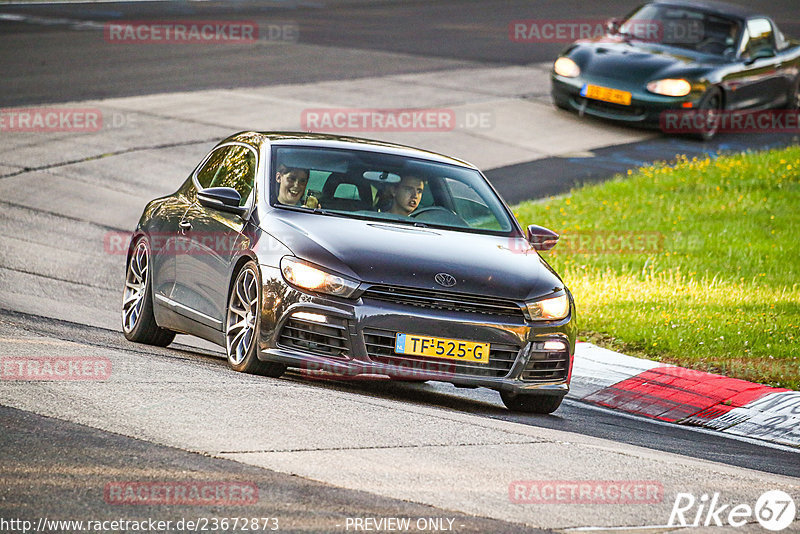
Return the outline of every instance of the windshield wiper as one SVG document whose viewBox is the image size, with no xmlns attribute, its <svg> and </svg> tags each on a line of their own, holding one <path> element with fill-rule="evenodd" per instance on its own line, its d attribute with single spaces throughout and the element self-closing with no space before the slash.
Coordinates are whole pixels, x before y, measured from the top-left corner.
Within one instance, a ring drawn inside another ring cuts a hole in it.
<svg viewBox="0 0 800 534">
<path fill-rule="evenodd" d="M 276 207 L 283 209 L 286 209 L 294 211 L 302 211 L 300 212 L 319 214 L 329 216 L 340 216 L 340 214 L 332 212 L 325 210 L 319 206 L 312 208 L 305 206 L 298 206 L 282 204 L 278 204 Z"/>
</svg>

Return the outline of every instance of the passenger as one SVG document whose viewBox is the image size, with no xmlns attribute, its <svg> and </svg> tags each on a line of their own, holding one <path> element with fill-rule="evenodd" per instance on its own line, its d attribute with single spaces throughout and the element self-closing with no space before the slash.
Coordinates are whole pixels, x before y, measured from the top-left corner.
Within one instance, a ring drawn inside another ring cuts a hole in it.
<svg viewBox="0 0 800 534">
<path fill-rule="evenodd" d="M 309 170 L 300 168 L 290 168 L 284 165 L 280 165 L 276 174 L 276 181 L 279 185 L 277 199 L 279 203 L 290 205 L 299 206 L 303 205 L 302 201 L 307 185 L 309 178 Z M 318 207 L 318 200 L 310 195 L 306 201 L 305 206 L 310 208 L 314 208 Z"/>
<path fill-rule="evenodd" d="M 403 177 L 398 184 L 390 186 L 390 192 L 393 197 L 392 205 L 387 212 L 408 217 L 417 209 L 421 200 L 425 185 L 422 179 L 412 175 L 408 175 Z"/>
</svg>

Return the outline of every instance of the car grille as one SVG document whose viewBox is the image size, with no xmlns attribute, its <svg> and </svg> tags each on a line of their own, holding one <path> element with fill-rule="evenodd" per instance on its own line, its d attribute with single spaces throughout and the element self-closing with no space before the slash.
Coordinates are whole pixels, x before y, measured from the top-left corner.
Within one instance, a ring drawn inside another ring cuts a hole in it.
<svg viewBox="0 0 800 534">
<path fill-rule="evenodd" d="M 568 350 L 560 351 L 544 351 L 542 342 L 536 342 L 533 347 L 527 364 L 520 377 L 524 381 L 540 382 L 558 380 L 566 380 L 569 367 L 569 354 Z"/>
<path fill-rule="evenodd" d="M 512 345 L 491 344 L 490 348 L 489 365 L 476 363 L 408 355 L 399 355 L 394 352 L 395 332 L 391 331 L 374 329 L 364 329 L 364 337 L 367 353 L 371 360 L 378 363 L 401 366 L 413 373 L 430 372 L 500 378 L 508 375 L 515 361 L 520 348 Z"/>
<path fill-rule="evenodd" d="M 295 317 L 291 317 L 282 328 L 278 340 L 278 345 L 287 348 L 327 356 L 347 359 L 350 354 L 346 324 L 333 324 L 329 316 L 329 324 L 320 324 Z"/>
<path fill-rule="evenodd" d="M 524 319 L 524 314 L 521 307 L 516 302 L 497 298 L 432 290 L 379 285 L 368 288 L 363 294 L 363 298 L 385 301 L 406 305 L 431 309 L 505 316 Z"/>
</svg>

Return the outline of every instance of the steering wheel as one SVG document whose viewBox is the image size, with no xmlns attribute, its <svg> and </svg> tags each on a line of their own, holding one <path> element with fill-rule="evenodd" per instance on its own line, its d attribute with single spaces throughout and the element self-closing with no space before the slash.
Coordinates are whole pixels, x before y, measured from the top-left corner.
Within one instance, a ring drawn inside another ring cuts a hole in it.
<svg viewBox="0 0 800 534">
<path fill-rule="evenodd" d="M 444 224 L 464 226 L 469 226 L 465 220 L 457 214 L 442 206 L 438 206 L 434 205 L 419 209 L 411 213 L 410 217 L 422 221 L 426 221 Z"/>
</svg>

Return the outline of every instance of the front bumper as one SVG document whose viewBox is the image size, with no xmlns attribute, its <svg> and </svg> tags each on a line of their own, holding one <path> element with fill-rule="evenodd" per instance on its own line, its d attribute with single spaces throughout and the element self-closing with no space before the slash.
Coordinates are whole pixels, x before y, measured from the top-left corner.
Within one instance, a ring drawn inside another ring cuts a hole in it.
<svg viewBox="0 0 800 534">
<path fill-rule="evenodd" d="M 684 104 L 691 105 L 690 109 L 697 105 L 700 95 L 692 93 L 684 97 L 669 97 L 638 91 L 612 80 L 603 79 L 589 80 L 581 76 L 574 78 L 566 78 L 553 74 L 551 78 L 551 96 L 555 104 L 559 107 L 599 118 L 625 122 L 651 128 L 661 128 L 662 113 L 684 109 Z M 588 98 L 581 96 L 582 87 L 587 83 L 630 92 L 632 96 L 630 105 L 616 104 Z"/>
<path fill-rule="evenodd" d="M 260 328 L 260 359 L 282 363 L 313 376 L 330 374 L 341 379 L 381 376 L 404 380 L 438 380 L 465 387 L 485 387 L 501 391 L 563 396 L 568 392 L 575 346 L 574 305 L 571 301 L 570 315 L 564 320 L 539 325 L 526 321 L 522 313 L 517 317 L 426 308 L 364 297 L 354 301 L 304 293 L 287 286 L 281 280 L 273 279 L 264 283 L 264 303 Z M 489 364 L 481 364 L 441 358 L 431 358 L 394 354 L 394 339 L 397 332 L 490 343 Z M 545 341 L 560 341 L 564 350 L 545 348 Z"/>
</svg>

